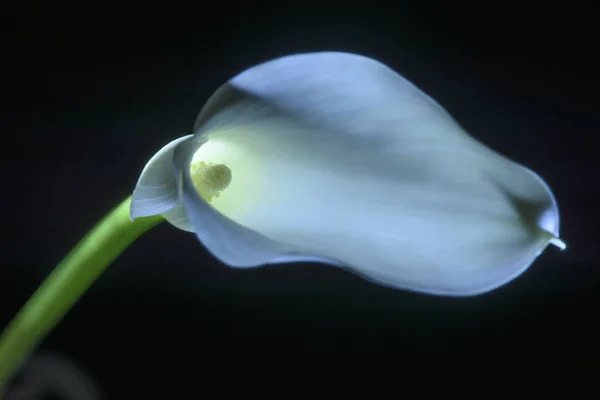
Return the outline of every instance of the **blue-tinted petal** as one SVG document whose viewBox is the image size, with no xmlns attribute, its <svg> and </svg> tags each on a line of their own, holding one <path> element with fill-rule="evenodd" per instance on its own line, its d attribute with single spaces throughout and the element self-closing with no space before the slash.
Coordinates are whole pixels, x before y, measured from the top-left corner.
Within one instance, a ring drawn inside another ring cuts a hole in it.
<svg viewBox="0 0 600 400">
<path fill-rule="evenodd" d="M 132 220 L 136 218 L 161 214 L 171 209 L 177 205 L 178 201 L 178 195 L 176 182 L 174 178 L 172 167 L 173 151 L 178 144 L 190 139 L 193 135 L 189 135 L 172 141 L 165 146 L 150 159 L 144 168 L 142 172 L 132 195 L 130 210 L 130 217 Z"/>
</svg>

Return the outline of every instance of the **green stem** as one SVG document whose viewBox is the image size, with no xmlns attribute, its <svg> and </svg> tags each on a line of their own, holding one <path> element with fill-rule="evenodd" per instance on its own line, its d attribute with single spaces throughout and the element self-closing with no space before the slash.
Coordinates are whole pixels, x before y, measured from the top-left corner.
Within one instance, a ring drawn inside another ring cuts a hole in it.
<svg viewBox="0 0 600 400">
<path fill-rule="evenodd" d="M 111 263 L 139 236 L 164 220 L 161 216 L 139 218 L 132 222 L 129 218 L 129 208 L 131 198 L 127 198 L 96 225 L 75 247 L 42 284 L 5 329 L 0 338 L 0 399 L 10 380 L 29 355 L 43 339 L 58 323 L 68 311 Z"/>
</svg>

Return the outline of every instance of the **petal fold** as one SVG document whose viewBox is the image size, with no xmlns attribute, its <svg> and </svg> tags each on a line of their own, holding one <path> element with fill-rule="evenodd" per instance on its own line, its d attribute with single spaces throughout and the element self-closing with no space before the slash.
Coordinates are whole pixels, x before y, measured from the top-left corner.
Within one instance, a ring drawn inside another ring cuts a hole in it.
<svg viewBox="0 0 600 400">
<path fill-rule="evenodd" d="M 130 207 L 130 217 L 132 221 L 136 218 L 161 214 L 173 209 L 177 205 L 179 200 L 177 187 L 173 172 L 173 153 L 177 145 L 190 139 L 193 135 L 188 135 L 172 141 L 166 145 L 151 158 L 145 166 L 133 192 Z"/>
</svg>

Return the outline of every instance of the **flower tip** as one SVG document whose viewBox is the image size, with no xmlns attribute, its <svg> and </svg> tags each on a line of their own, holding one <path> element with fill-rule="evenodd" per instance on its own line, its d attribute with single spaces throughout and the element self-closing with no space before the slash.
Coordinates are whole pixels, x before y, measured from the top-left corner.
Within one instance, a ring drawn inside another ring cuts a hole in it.
<svg viewBox="0 0 600 400">
<path fill-rule="evenodd" d="M 562 251 L 566 249 L 567 246 L 566 243 L 559 238 L 554 236 L 550 239 L 549 243 L 557 247 Z"/>
</svg>

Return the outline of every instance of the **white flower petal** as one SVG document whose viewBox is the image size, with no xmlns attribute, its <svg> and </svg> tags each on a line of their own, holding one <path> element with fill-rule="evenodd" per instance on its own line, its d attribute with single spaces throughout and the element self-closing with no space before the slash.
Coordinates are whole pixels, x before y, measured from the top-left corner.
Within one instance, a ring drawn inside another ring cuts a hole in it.
<svg viewBox="0 0 600 400">
<path fill-rule="evenodd" d="M 438 104 L 387 66 L 365 57 L 341 53 L 316 53 L 286 57 L 260 65 L 235 77 L 211 98 L 196 121 L 197 137 L 176 147 L 174 163 L 182 174 L 183 203 L 199 239 L 224 263 L 235 266 L 253 266 L 294 258 L 288 254 L 301 254 L 342 266 L 370 280 L 386 286 L 434 294 L 464 296 L 486 292 L 504 284 L 522 273 L 550 242 L 558 237 L 558 211 L 554 197 L 542 179 L 527 169 L 498 154 L 471 138 Z M 192 160 L 226 164 L 232 171 L 231 185 L 209 205 L 192 188 L 189 167 Z"/>
<path fill-rule="evenodd" d="M 173 159 L 173 151 L 178 144 L 190 139 L 193 135 L 188 135 L 172 141 L 165 146 L 148 161 L 143 170 L 132 195 L 130 210 L 130 216 L 131 220 L 136 218 L 161 214 L 170 210 L 178 204 L 178 189 L 174 178 L 172 165 Z"/>
<path fill-rule="evenodd" d="M 189 218 L 182 201 L 180 200 L 178 204 L 173 208 L 169 210 L 162 214 L 165 219 L 170 223 L 176 227 L 182 230 L 190 232 L 194 232 L 194 228 Z"/>
<path fill-rule="evenodd" d="M 180 144 L 174 153 L 174 163 L 176 171 L 177 184 L 181 187 L 181 198 L 191 224 L 199 239 L 213 255 L 229 266 L 236 267 L 253 267 L 264 264 L 266 260 L 269 260 L 289 252 L 289 246 L 271 240 L 239 224 L 217 211 L 203 200 L 195 190 L 191 180 L 189 166 L 195 151 L 201 142 L 194 140 Z"/>
</svg>

